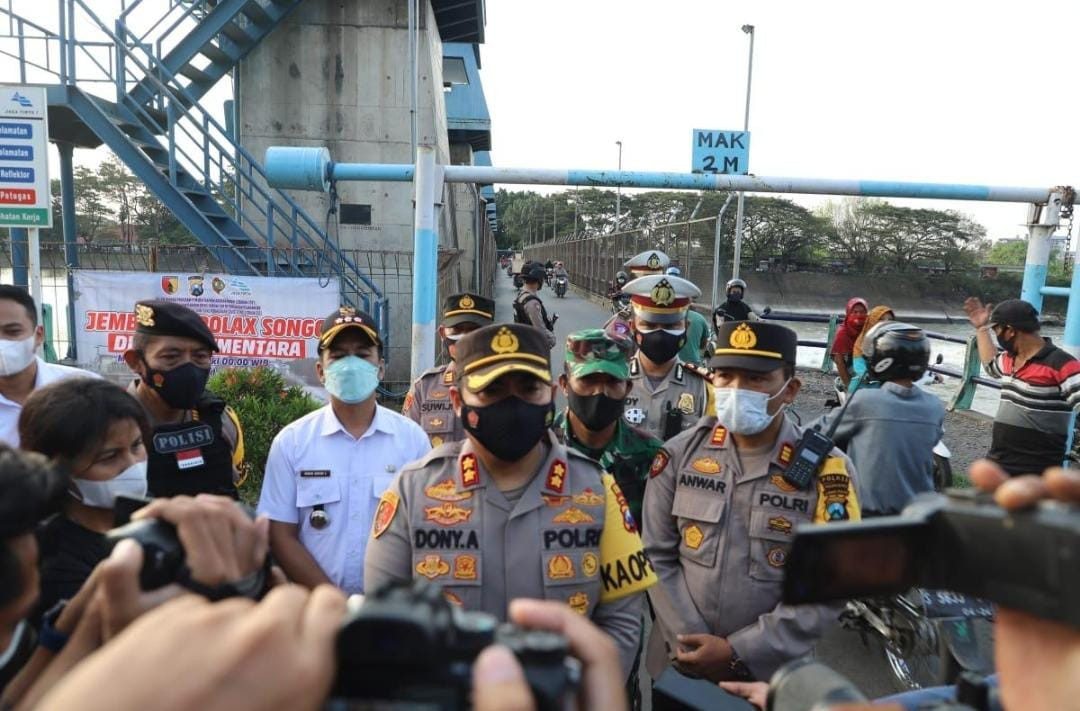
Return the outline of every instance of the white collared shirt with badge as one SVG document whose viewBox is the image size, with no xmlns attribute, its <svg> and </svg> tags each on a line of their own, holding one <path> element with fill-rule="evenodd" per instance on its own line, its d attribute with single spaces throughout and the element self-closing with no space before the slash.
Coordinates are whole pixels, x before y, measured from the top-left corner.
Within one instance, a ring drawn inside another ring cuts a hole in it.
<svg viewBox="0 0 1080 711">
<path fill-rule="evenodd" d="M 36 357 L 37 369 L 34 386 L 34 390 L 63 379 L 73 377 L 79 377 L 102 378 L 98 373 L 78 368 L 49 363 Z M 7 444 L 14 448 L 18 448 L 20 444 L 20 438 L 18 432 L 18 421 L 23 405 L 10 400 L 0 394 L 0 442 Z"/>
<path fill-rule="evenodd" d="M 333 583 L 350 594 L 363 592 L 365 551 L 378 500 L 399 470 L 407 464 L 423 457 L 431 448 L 429 438 L 416 422 L 378 405 L 372 423 L 361 437 L 355 438 L 344 429 L 329 404 L 285 426 L 274 439 L 268 457 L 257 511 L 275 521 L 297 524 L 299 539 Z"/>
</svg>

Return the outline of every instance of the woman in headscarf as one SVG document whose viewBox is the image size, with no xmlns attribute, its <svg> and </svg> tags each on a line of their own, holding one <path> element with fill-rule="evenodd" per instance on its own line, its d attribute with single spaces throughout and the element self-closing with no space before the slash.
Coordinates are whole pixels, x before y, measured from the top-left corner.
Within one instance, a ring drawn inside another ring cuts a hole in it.
<svg viewBox="0 0 1080 711">
<path fill-rule="evenodd" d="M 879 305 L 871 309 L 865 321 L 863 328 L 855 340 L 852 353 L 852 371 L 853 375 L 852 382 L 848 387 L 849 392 L 854 390 L 855 377 L 859 376 L 866 372 L 866 364 L 863 355 L 864 336 L 879 322 L 895 320 L 895 315 L 889 306 Z"/>
<path fill-rule="evenodd" d="M 848 388 L 853 377 L 852 368 L 852 355 L 856 339 L 860 334 L 867 318 L 868 305 L 865 299 L 858 297 L 853 297 L 847 301 L 844 321 L 838 329 L 833 342 L 832 357 L 838 371 L 840 379 L 844 388 Z"/>
</svg>

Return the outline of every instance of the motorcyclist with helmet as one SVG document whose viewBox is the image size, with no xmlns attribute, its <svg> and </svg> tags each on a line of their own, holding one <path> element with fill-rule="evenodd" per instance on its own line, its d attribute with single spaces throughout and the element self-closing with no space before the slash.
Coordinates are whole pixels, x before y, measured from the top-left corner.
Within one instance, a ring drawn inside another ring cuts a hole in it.
<svg viewBox="0 0 1080 711">
<path fill-rule="evenodd" d="M 562 261 L 555 261 L 552 271 L 551 285 L 557 296 L 564 296 L 569 284 L 569 275 Z M 560 279 L 565 280 L 565 284 L 560 285 Z"/>
<path fill-rule="evenodd" d="M 747 286 L 745 281 L 735 277 L 727 282 L 725 288 L 727 299 L 714 310 L 713 316 L 714 326 L 719 327 L 720 323 L 727 321 L 735 321 L 760 320 L 758 316 L 744 299 Z"/>
<path fill-rule="evenodd" d="M 842 417 L 834 437 L 835 444 L 846 452 L 856 467 L 855 483 L 864 516 L 897 514 L 917 494 L 934 490 L 934 471 L 933 448 L 943 435 L 944 407 L 940 399 L 914 384 L 927 370 L 930 354 L 930 343 L 922 329 L 896 321 L 882 321 L 868 331 L 863 339 L 863 355 L 866 361 L 866 378 L 881 387 L 858 389 Z M 838 411 L 821 417 L 816 424 L 824 431 L 838 415 Z"/>
</svg>

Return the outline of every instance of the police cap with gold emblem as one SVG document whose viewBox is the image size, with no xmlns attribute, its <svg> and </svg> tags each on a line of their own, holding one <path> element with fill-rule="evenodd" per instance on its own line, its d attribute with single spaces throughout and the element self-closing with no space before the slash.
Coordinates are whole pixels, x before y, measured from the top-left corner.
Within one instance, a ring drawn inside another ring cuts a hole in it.
<svg viewBox="0 0 1080 711">
<path fill-rule="evenodd" d="M 673 323 L 683 320 L 692 300 L 700 296 L 701 292 L 693 283 L 680 277 L 658 274 L 636 278 L 624 285 L 623 292 L 629 295 L 634 314 L 645 320 L 657 323 Z"/>
<path fill-rule="evenodd" d="M 319 338 L 319 349 L 322 350 L 328 347 L 335 337 L 344 330 L 352 328 L 359 328 L 375 345 L 382 346 L 375 320 L 370 315 L 351 306 L 342 306 L 327 316 L 322 325 L 321 334 Z"/>
<path fill-rule="evenodd" d="M 466 334 L 457 341 L 455 362 L 459 372 L 459 385 L 473 391 L 482 390 L 497 378 L 509 373 L 522 372 L 535 376 L 545 383 L 551 383 L 549 348 L 546 336 L 543 332 L 529 325 L 519 324 L 496 324 L 486 326 Z"/>
<path fill-rule="evenodd" d="M 709 361 L 709 368 L 734 368 L 762 372 L 772 371 L 786 364 L 795 365 L 798 335 L 792 329 L 776 324 L 758 321 L 729 321 L 721 324 L 717 332 L 717 345 Z"/>
<path fill-rule="evenodd" d="M 670 265 L 670 258 L 664 252 L 657 250 L 647 250 L 636 255 L 623 264 L 623 268 L 629 270 L 633 275 L 637 277 L 650 274 L 662 274 Z"/>
<path fill-rule="evenodd" d="M 494 314 L 495 304 L 493 300 L 474 293 L 464 292 L 447 297 L 443 315 L 442 326 L 451 327 L 463 323 L 470 322 L 482 325 L 491 324 L 494 320 Z"/>
<path fill-rule="evenodd" d="M 215 353 L 219 349 L 212 333 L 204 321 L 195 311 L 179 304 L 163 300 L 146 300 L 137 302 L 135 306 L 136 324 L 136 333 L 152 336 L 171 336 L 191 338 L 206 345 Z"/>
</svg>

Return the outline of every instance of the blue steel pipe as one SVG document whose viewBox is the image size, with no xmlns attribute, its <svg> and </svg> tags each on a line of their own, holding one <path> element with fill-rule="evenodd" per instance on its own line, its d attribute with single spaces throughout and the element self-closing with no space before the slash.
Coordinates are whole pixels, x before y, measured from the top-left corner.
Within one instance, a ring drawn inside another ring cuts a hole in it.
<svg viewBox="0 0 1080 711">
<path fill-rule="evenodd" d="M 1063 347 L 1074 356 L 1080 356 L 1080 270 L 1075 263 L 1072 269 L 1071 285 L 1068 291 L 1068 301 L 1063 339 Z"/>
<path fill-rule="evenodd" d="M 444 181 L 457 183 L 497 184 L 501 183 L 698 190 L 713 190 L 940 199 L 1035 203 L 1046 203 L 1057 188 L 1045 188 L 860 180 L 845 180 L 658 172 L 594 170 L 559 170 L 446 165 L 444 169 Z M 272 147 L 267 150 L 266 173 L 272 187 L 317 190 L 328 190 L 330 180 L 362 180 L 396 182 L 412 182 L 415 167 L 408 164 L 357 164 L 332 162 L 325 148 Z"/>
</svg>

